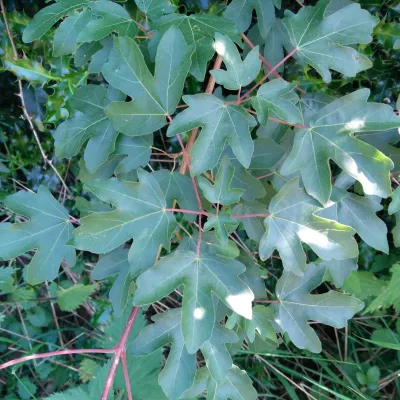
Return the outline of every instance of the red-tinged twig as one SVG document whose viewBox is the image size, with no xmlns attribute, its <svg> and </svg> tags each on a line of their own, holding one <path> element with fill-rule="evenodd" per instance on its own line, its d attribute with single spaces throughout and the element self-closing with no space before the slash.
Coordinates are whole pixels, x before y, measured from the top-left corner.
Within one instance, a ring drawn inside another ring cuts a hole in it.
<svg viewBox="0 0 400 400">
<path fill-rule="evenodd" d="M 127 392 L 128 400 L 133 400 L 133 398 L 130 383 L 129 375 L 127 365 L 126 354 L 126 350 L 125 350 L 122 355 L 121 358 L 121 362 L 122 364 L 125 381 Z"/>
<path fill-rule="evenodd" d="M 132 310 L 119 341 L 114 348 L 114 354 L 111 365 L 103 390 L 100 400 L 107 400 L 113 383 L 117 367 L 121 358 L 121 357 L 126 350 L 126 345 L 132 328 L 139 311 L 139 307 L 134 306 Z"/>
<path fill-rule="evenodd" d="M 54 356 L 66 355 L 73 354 L 88 354 L 93 353 L 110 354 L 114 353 L 114 349 L 69 349 L 71 350 L 56 351 L 38 354 L 34 354 L 9 361 L 0 365 L 0 370 L 4 369 L 9 367 L 26 361 L 39 359 L 48 358 Z"/>
<path fill-rule="evenodd" d="M 208 217 L 216 215 L 214 214 L 203 211 L 199 211 L 182 209 L 171 208 L 168 208 L 164 210 L 168 212 L 177 212 L 190 214 L 195 215 L 201 215 L 206 216 Z"/>
<path fill-rule="evenodd" d="M 255 47 L 254 45 L 248 38 L 245 34 L 241 34 L 241 36 L 246 44 L 251 48 L 253 49 Z M 273 68 L 272 66 L 260 53 L 259 56 L 259 57 L 264 65 L 270 70 L 274 69 Z M 282 77 L 278 72 L 274 71 L 272 73 L 274 76 L 278 78 L 282 78 Z M 299 90 L 302 94 L 306 94 L 307 92 L 301 88 L 297 86 L 296 85 L 296 89 Z"/>
<path fill-rule="evenodd" d="M 307 126 L 299 124 L 289 122 L 272 117 L 268 117 L 269 120 L 277 122 L 282 124 L 289 125 L 294 127 L 303 129 L 305 128 L 309 128 L 309 126 Z"/>
<path fill-rule="evenodd" d="M 275 172 L 271 172 L 271 173 L 258 177 L 257 178 L 258 180 L 271 176 L 275 174 Z"/>
<path fill-rule="evenodd" d="M 255 90 L 278 68 L 282 65 L 298 51 L 298 50 L 299 49 L 295 48 L 288 54 L 279 62 L 266 74 L 265 74 L 263 78 L 258 82 L 247 92 L 237 101 L 238 106 L 245 98 L 246 98 Z"/>
<path fill-rule="evenodd" d="M 277 122 L 283 124 L 291 126 L 298 128 L 308 128 L 308 126 L 302 125 L 296 123 L 292 123 L 287 121 L 282 120 L 272 117 L 268 117 L 269 120 Z M 246 111 L 254 115 L 258 115 L 257 114 L 255 111 L 248 108 L 245 108 Z"/>
<path fill-rule="evenodd" d="M 190 161 L 189 159 L 190 157 L 188 152 L 184 145 L 182 140 L 179 134 L 178 133 L 177 137 L 180 145 L 182 149 L 184 160 L 186 159 L 186 161 L 190 172 Z M 201 212 L 203 209 L 202 203 L 201 200 L 198 190 L 196 181 L 194 177 L 191 177 L 192 182 L 196 198 L 198 203 L 199 209 Z"/>
<path fill-rule="evenodd" d="M 400 184 L 398 180 L 397 180 L 392 176 L 391 175 L 391 180 L 397 184 L 399 187 L 400 185 Z"/>
</svg>

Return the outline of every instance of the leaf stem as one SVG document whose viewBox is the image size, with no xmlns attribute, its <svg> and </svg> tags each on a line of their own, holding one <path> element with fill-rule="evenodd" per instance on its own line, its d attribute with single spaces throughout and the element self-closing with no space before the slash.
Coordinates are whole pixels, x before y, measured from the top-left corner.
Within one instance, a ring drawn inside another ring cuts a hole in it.
<svg viewBox="0 0 400 400">
<path fill-rule="evenodd" d="M 237 101 L 237 104 L 240 105 L 246 97 L 247 97 L 256 89 L 278 68 L 283 64 L 297 52 L 298 50 L 299 49 L 295 48 L 288 54 L 279 62 L 266 74 L 265 74 L 263 78 L 258 82 Z"/>
<path fill-rule="evenodd" d="M 214 214 L 203 211 L 199 211 L 183 209 L 170 208 L 166 208 L 165 211 L 170 212 L 177 212 L 191 214 L 195 215 L 211 217 L 214 216 L 218 216 L 218 214 Z M 233 218 L 239 219 L 250 218 L 267 217 L 271 216 L 271 214 L 267 214 L 262 213 L 258 214 L 234 214 L 230 216 Z"/>
<path fill-rule="evenodd" d="M 246 44 L 252 49 L 255 47 L 253 43 L 250 41 L 246 35 L 242 33 L 241 36 Z M 270 70 L 274 69 L 273 68 L 272 66 L 260 53 L 259 56 L 259 57 L 264 65 Z M 282 77 L 275 69 L 272 73 L 275 77 L 279 78 L 283 78 Z M 300 91 L 302 94 L 306 94 L 307 92 L 301 88 L 297 86 L 296 85 L 296 89 Z"/>
</svg>

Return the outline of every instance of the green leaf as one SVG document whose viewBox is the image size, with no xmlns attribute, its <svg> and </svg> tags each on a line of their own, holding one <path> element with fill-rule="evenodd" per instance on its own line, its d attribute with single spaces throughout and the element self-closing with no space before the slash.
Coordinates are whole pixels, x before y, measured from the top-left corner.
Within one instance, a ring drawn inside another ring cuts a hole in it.
<svg viewBox="0 0 400 400">
<path fill-rule="evenodd" d="M 154 323 L 143 329 L 133 343 L 131 349 L 131 353 L 135 356 L 139 356 L 151 354 L 162 347 L 170 343 L 172 344 L 166 364 L 159 376 L 158 382 L 169 399 L 178 399 L 192 384 L 195 376 L 196 366 L 196 358 L 195 354 L 190 354 L 185 346 L 181 326 L 181 309 L 170 309 L 164 313 L 152 316 Z"/>
<path fill-rule="evenodd" d="M 166 296 L 182 284 L 185 285 L 182 310 L 182 330 L 186 346 L 190 354 L 195 352 L 211 337 L 215 316 L 211 292 L 216 295 L 231 309 L 246 318 L 251 318 L 251 303 L 254 297 L 250 289 L 237 276 L 245 271 L 245 266 L 237 261 L 208 254 L 197 255 L 190 251 L 177 251 L 162 259 L 152 268 L 140 275 L 137 281 L 137 290 L 134 297 L 134 303 L 138 305 L 150 304 Z"/>
<path fill-rule="evenodd" d="M 37 327 L 45 327 L 49 325 L 51 321 L 52 320 L 51 315 L 48 311 L 43 308 L 39 307 L 37 307 L 32 310 L 27 312 L 26 318 L 32 326 Z"/>
<path fill-rule="evenodd" d="M 212 254 L 228 258 L 235 258 L 239 256 L 240 252 L 234 241 L 228 239 L 227 245 L 223 246 L 216 238 L 214 231 L 203 232 L 200 247 L 200 254 Z M 187 236 L 183 239 L 178 248 L 179 251 L 189 251 L 196 252 L 198 241 L 198 234 L 196 231 L 191 237 Z"/>
<path fill-rule="evenodd" d="M 97 53 L 102 47 L 101 43 L 96 41 L 97 42 L 87 43 L 83 43 L 77 50 L 74 55 L 74 63 L 75 67 L 80 68 L 87 64 L 93 55 Z M 104 64 L 104 59 L 103 62 Z"/>
<path fill-rule="evenodd" d="M 88 285 L 77 284 L 65 290 L 57 290 L 58 303 L 61 309 L 61 310 L 70 312 L 75 310 L 83 304 L 96 289 L 98 286 L 98 284 Z"/>
<path fill-rule="evenodd" d="M 25 43 L 29 43 L 41 37 L 59 20 L 69 14 L 72 10 L 84 7 L 89 4 L 92 0 L 61 0 L 40 10 L 30 22 L 23 32 L 22 38 Z"/>
<path fill-rule="evenodd" d="M 375 297 L 379 295 L 386 286 L 386 282 L 378 279 L 372 272 L 368 271 L 353 271 L 344 283 L 342 289 L 351 294 L 362 300 L 366 299 L 371 296 Z"/>
<path fill-rule="evenodd" d="M 139 47 L 134 40 L 128 37 L 119 37 L 114 40 L 114 45 L 109 60 L 103 67 L 102 72 L 106 80 L 113 86 L 119 89 L 132 98 L 132 102 L 114 102 L 107 107 L 106 112 L 117 130 L 130 136 L 139 136 L 151 133 L 163 127 L 166 123 L 166 116 L 174 113 L 180 100 L 185 80 L 191 64 L 191 56 L 195 47 L 186 45 L 180 30 L 172 26 L 162 38 L 157 52 L 155 72 L 154 78 L 149 70 Z"/>
<path fill-rule="evenodd" d="M 338 10 L 329 16 L 324 15 L 331 0 L 321 0 L 314 6 L 302 7 L 296 15 L 287 10 L 283 21 L 285 28 L 292 47 L 287 50 L 297 49 L 296 57 L 302 62 L 312 65 L 328 84 L 331 80 L 331 75 L 329 68 L 339 72 L 349 77 L 353 77 L 359 72 L 372 67 L 372 62 L 367 58 L 348 45 L 367 44 L 372 41 L 372 32 L 379 19 L 373 16 L 367 10 L 362 10 L 359 4 L 353 3 Z"/>
<path fill-rule="evenodd" d="M 389 253 L 389 248 L 387 238 L 387 228 L 385 223 L 374 214 L 383 208 L 380 203 L 380 199 L 376 199 L 359 196 L 337 187 L 334 187 L 332 192 L 331 199 L 332 204 L 317 213 L 316 215 L 350 226 L 355 229 L 359 236 L 370 246 L 385 253 Z"/>
<path fill-rule="evenodd" d="M 159 41 L 162 35 L 173 25 L 180 30 L 188 46 L 195 46 L 195 50 L 192 57 L 192 64 L 190 68 L 190 73 L 199 81 L 204 81 L 208 63 L 214 55 L 215 51 L 213 45 L 213 39 L 217 31 L 225 35 L 238 42 L 240 40 L 235 28 L 230 20 L 209 14 L 204 15 L 194 14 L 188 16 L 174 13 L 160 18 L 152 23 L 153 35 L 149 45 L 155 49 L 159 46 Z"/>
<path fill-rule="evenodd" d="M 326 269 L 332 279 L 334 285 L 338 288 L 342 287 L 347 278 L 350 276 L 353 271 L 357 270 L 358 266 L 356 257 L 343 260 L 337 260 L 323 261 L 318 264 Z"/>
<path fill-rule="evenodd" d="M 253 317 L 251 320 L 247 320 L 234 313 L 228 318 L 226 325 L 229 329 L 233 329 L 235 325 L 243 325 L 247 335 L 247 337 L 251 343 L 254 343 L 257 334 L 264 340 L 268 339 L 274 342 L 277 342 L 277 339 L 274 327 L 273 328 L 274 318 L 274 311 L 272 307 L 260 305 L 253 306 Z"/>
<path fill-rule="evenodd" d="M 81 226 L 76 230 L 71 244 L 80 249 L 84 249 L 99 254 L 107 253 L 115 249 L 133 237 L 135 239 L 129 251 L 129 261 L 131 265 L 131 273 L 135 275 L 152 266 L 155 262 L 159 247 L 162 244 L 166 249 L 170 249 L 170 238 L 175 228 L 175 219 L 171 213 L 164 211 L 167 205 L 163 194 L 155 179 L 149 174 L 143 170 L 138 170 L 139 182 L 135 183 L 126 182 L 113 178 L 106 180 L 95 181 L 85 187 L 101 200 L 114 205 L 117 209 L 109 212 L 95 212 L 81 219 Z"/>
<path fill-rule="evenodd" d="M 97 43 L 95 43 L 101 46 L 101 48 L 90 54 L 91 59 L 90 63 L 88 67 L 88 73 L 100 73 L 105 62 L 107 62 L 113 47 L 113 37 L 108 37 Z M 80 47 L 86 46 L 88 44 L 84 44 Z"/>
<path fill-rule="evenodd" d="M 158 1 L 150 0 L 135 0 L 137 7 L 150 19 L 155 19 L 159 18 L 164 14 L 174 13 L 176 7 L 172 5 L 169 0 L 156 0 Z"/>
<path fill-rule="evenodd" d="M 29 379 L 30 378 L 25 376 L 18 380 L 17 389 L 18 387 L 18 393 L 21 399 L 24 400 L 28 400 L 32 398 L 32 396 L 34 396 L 37 391 L 37 386 Z"/>
<path fill-rule="evenodd" d="M 90 22 L 93 18 L 93 14 L 87 9 L 81 12 L 75 12 L 71 15 L 63 20 L 54 35 L 53 48 L 53 56 L 58 57 L 74 53 L 78 46 L 78 37 L 80 33 Z"/>
<path fill-rule="evenodd" d="M 82 382 L 87 383 L 92 377 L 95 373 L 98 368 L 99 368 L 99 364 L 95 361 L 91 359 L 87 358 L 85 358 L 80 362 L 79 367 L 79 376 Z"/>
<path fill-rule="evenodd" d="M 201 347 L 201 351 L 206 361 L 208 369 L 213 380 L 219 384 L 221 384 L 226 380 L 227 374 L 233 364 L 231 356 L 225 344 L 229 344 L 236 343 L 239 339 L 235 333 L 229 329 L 218 323 L 215 323 L 210 339 Z"/>
<path fill-rule="evenodd" d="M 371 339 L 373 342 L 381 347 L 390 348 L 389 346 L 395 346 L 400 352 L 400 334 L 389 329 L 380 329 L 374 331 L 371 337 Z M 400 355 L 400 353 L 398 353 L 398 358 Z"/>
<path fill-rule="evenodd" d="M 127 366 L 133 397 L 134 400 L 138 399 L 155 400 L 166 400 L 167 398 L 158 382 L 158 378 L 164 358 L 162 350 L 158 350 L 149 356 L 137 357 L 133 357 L 129 354 L 127 354 Z M 126 384 L 122 368 L 118 368 L 114 382 L 114 390 L 126 391 Z"/>
<path fill-rule="evenodd" d="M 257 76 L 261 67 L 261 61 L 259 57 L 259 49 L 257 45 L 247 56 L 243 62 L 235 44 L 228 37 L 217 32 L 215 35 L 215 40 L 214 47 L 216 51 L 222 58 L 227 69 L 227 70 L 218 69 L 210 71 L 216 82 L 229 90 L 238 90 L 245 86 L 249 85 Z"/>
<path fill-rule="evenodd" d="M 331 173 L 328 160 L 331 159 L 348 174 L 359 181 L 363 186 L 365 194 L 387 198 L 391 193 L 389 172 L 393 165 L 392 161 L 373 147 L 351 135 L 355 132 L 360 132 L 391 129 L 400 126 L 400 118 L 394 114 L 392 108 L 384 104 L 368 103 L 369 89 L 361 89 L 334 101 L 321 109 L 318 113 L 305 122 L 310 126 L 296 132 L 292 151 L 283 164 L 281 172 L 284 176 L 300 170 L 303 182 L 308 193 L 324 204 L 328 203 L 331 193 Z"/>
<path fill-rule="evenodd" d="M 91 397 L 87 391 L 86 386 L 87 385 L 83 385 L 85 386 L 72 388 L 62 392 L 56 393 L 53 394 L 48 397 L 47 397 L 43 400 L 77 400 L 75 399 L 84 400 L 91 400 Z"/>
<path fill-rule="evenodd" d="M 396 169 L 397 171 L 400 167 L 400 149 L 394 146 L 398 139 L 398 129 L 392 129 L 387 131 L 367 132 L 357 134 L 357 138 L 361 139 L 369 144 L 379 150 L 393 161 L 395 170 Z"/>
<path fill-rule="evenodd" d="M 194 210 L 198 209 L 198 205 L 192 182 L 190 178 L 178 172 L 172 172 L 165 169 L 161 169 L 155 172 L 151 175 L 155 178 L 164 194 L 167 202 L 167 206 L 172 208 L 175 200 L 182 209 Z M 184 214 L 187 220 L 193 222 L 197 215 Z"/>
<path fill-rule="evenodd" d="M 259 243 L 261 239 L 265 232 L 265 229 L 263 223 L 264 218 L 248 217 L 250 218 L 241 218 L 240 221 L 249 238 Z M 242 201 L 234 206 L 232 209 L 233 213 L 238 215 L 259 214 L 267 214 L 268 210 L 262 203 L 252 200 L 254 201 Z"/>
<path fill-rule="evenodd" d="M 53 280 L 57 277 L 60 264 L 63 259 L 72 267 L 75 263 L 76 258 L 74 249 L 66 244 L 72 236 L 73 227 L 69 220 L 69 214 L 53 197 L 48 189 L 44 186 L 40 186 L 37 195 L 32 192 L 21 191 L 7 197 L 5 201 L 6 207 L 18 214 L 28 217 L 31 221 L 19 223 L 0 223 L 0 257 L 4 260 L 9 260 L 34 249 L 38 249 L 27 267 L 26 276 L 27 282 L 32 285 Z"/>
<path fill-rule="evenodd" d="M 257 112 L 258 119 L 261 124 L 267 124 L 268 118 L 271 115 L 284 121 L 302 124 L 303 122 L 303 118 L 300 110 L 297 105 L 299 98 L 294 91 L 296 84 L 291 84 L 279 78 L 264 84 L 258 89 L 256 96 L 252 97 L 252 104 Z"/>
<path fill-rule="evenodd" d="M 388 211 L 389 215 L 392 215 L 400 211 L 400 186 L 396 188 L 396 189 L 392 194 L 392 200 L 390 204 L 389 203 Z"/>
<path fill-rule="evenodd" d="M 123 36 L 134 37 L 138 32 L 138 28 L 136 22 L 132 20 L 128 12 L 120 5 L 111 1 L 105 0 L 102 0 L 90 3 L 90 8 L 93 14 L 99 18 L 91 20 L 80 33 L 78 39 L 79 42 L 87 42 L 98 41 L 106 37 L 114 31 L 118 31 L 119 36 Z"/>
<path fill-rule="evenodd" d="M 400 280 L 400 263 L 396 263 L 391 267 L 390 271 L 392 275 L 388 285 L 377 297 L 368 307 L 365 311 L 370 313 L 382 308 L 388 308 L 392 306 L 398 313 L 400 310 L 400 294 L 399 290 Z"/>
<path fill-rule="evenodd" d="M 279 6 L 275 0 L 234 0 L 229 4 L 223 16 L 234 21 L 235 21 L 237 29 L 241 33 L 246 31 L 250 26 L 252 19 L 253 10 L 255 10 L 257 14 L 258 25 L 260 33 L 263 39 L 265 40 L 271 27 L 275 21 L 275 12 L 274 5 Z"/>
<path fill-rule="evenodd" d="M 353 317 L 353 315 L 362 309 L 364 305 L 361 301 L 353 297 L 333 291 L 322 294 L 310 294 L 311 291 L 323 283 L 323 278 L 326 270 L 319 265 L 309 264 L 302 277 L 297 276 L 290 272 L 284 271 L 282 276 L 278 281 L 276 288 L 276 293 L 279 300 L 277 320 L 284 332 L 287 332 L 293 343 L 300 349 L 306 349 L 314 353 L 318 353 L 322 350 L 320 341 L 314 330 L 310 326 L 307 321 L 311 320 L 337 328 L 344 328 L 347 324 L 347 320 Z"/>
<path fill-rule="evenodd" d="M 44 84 L 52 80 L 57 80 L 60 78 L 53 77 L 49 71 L 44 68 L 40 62 L 32 60 L 26 57 L 21 59 L 5 58 L 3 62 L 5 69 L 11 72 L 16 75 L 18 79 L 26 80 L 31 83 L 35 83 Z"/>
<path fill-rule="evenodd" d="M 191 172 L 193 176 L 198 175 L 209 169 L 213 169 L 216 165 L 221 154 L 221 150 L 225 147 L 225 143 L 229 144 L 238 160 L 244 167 L 248 168 L 250 164 L 254 149 L 254 145 L 250 133 L 251 129 L 256 125 L 254 118 L 241 107 L 234 105 L 226 105 L 223 101 L 212 95 L 206 94 L 200 94 L 191 96 L 183 96 L 183 100 L 188 104 L 189 108 L 176 116 L 168 128 L 167 135 L 172 136 L 183 133 L 198 127 L 202 127 L 201 133 L 194 144 L 191 153 L 192 158 L 191 167 Z M 207 153 L 207 157 L 203 156 Z"/>
<path fill-rule="evenodd" d="M 120 316 L 127 305 L 130 288 L 134 278 L 130 272 L 130 265 L 128 261 L 128 254 L 129 250 L 120 248 L 100 258 L 91 274 L 92 279 L 97 280 L 101 280 L 114 275 L 118 274 L 110 291 L 109 296 L 116 316 Z"/>
<path fill-rule="evenodd" d="M 182 399 L 196 398 L 206 390 L 207 390 L 207 399 L 226 400 L 256 400 L 258 395 L 252 384 L 251 380 L 245 371 L 239 369 L 237 366 L 233 365 L 231 369 L 228 371 L 226 379 L 222 384 L 218 385 L 211 376 L 207 366 L 197 370 L 196 377 L 193 386 L 183 394 Z"/>
<path fill-rule="evenodd" d="M 254 170 L 264 170 L 269 169 L 275 166 L 281 159 L 285 153 L 285 149 L 273 140 L 269 138 L 259 138 L 254 141 L 254 152 L 249 169 Z M 246 199 L 245 197 L 242 198 Z"/>
<path fill-rule="evenodd" d="M 72 96 L 70 101 L 72 107 L 76 112 L 73 118 L 64 122 L 59 125 L 54 134 L 56 152 L 57 156 L 68 158 L 77 155 L 84 143 L 88 141 L 85 151 L 84 158 L 87 169 L 92 172 L 102 165 L 107 159 L 110 154 L 114 151 L 117 134 L 110 121 L 105 114 L 105 106 L 111 102 L 107 95 L 107 91 L 104 87 L 97 85 L 86 85 L 81 88 Z"/>
<path fill-rule="evenodd" d="M 117 344 L 126 327 L 127 322 L 132 310 L 132 307 L 126 307 L 122 315 L 117 317 L 115 314 L 113 314 L 106 325 L 103 325 L 104 336 L 101 340 L 101 347 L 106 349 L 110 349 L 114 348 Z M 146 319 L 143 312 L 139 311 L 134 323 L 127 342 L 127 347 L 129 347 L 137 337 L 141 331 L 145 328 L 146 324 Z"/>
<path fill-rule="evenodd" d="M 228 242 L 228 234 L 234 230 L 238 226 L 238 221 L 230 216 L 230 213 L 222 212 L 217 216 L 209 217 L 207 221 L 204 226 L 204 230 L 207 231 L 214 229 L 215 230 L 215 234 L 220 243 L 224 246 L 226 246 Z"/>
<path fill-rule="evenodd" d="M 269 210 L 271 214 L 264 222 L 267 230 L 261 240 L 259 249 L 260 257 L 264 260 L 271 256 L 274 249 L 278 250 L 285 269 L 301 276 L 306 267 L 306 256 L 302 247 L 301 242 L 307 243 L 318 256 L 325 260 L 342 260 L 358 256 L 358 247 L 354 237 L 355 232 L 352 228 L 315 215 L 321 209 L 313 198 L 309 196 L 305 190 L 299 187 L 298 178 L 286 183 L 283 187 L 273 198 L 270 203 Z"/>
<path fill-rule="evenodd" d="M 127 156 L 120 162 L 115 170 L 115 174 L 127 173 L 141 166 L 144 167 L 149 163 L 151 155 L 151 150 L 153 143 L 153 136 L 152 134 L 135 137 L 130 137 L 122 134 L 118 136 L 115 147 L 115 154 Z"/>
<path fill-rule="evenodd" d="M 213 203 L 225 205 L 229 205 L 238 202 L 244 191 L 243 189 L 231 189 L 230 187 L 234 174 L 235 168 L 231 164 L 229 159 L 226 155 L 220 163 L 220 164 L 214 185 L 205 178 L 199 175 L 198 181 L 199 185 L 203 192 L 206 199 Z"/>
</svg>

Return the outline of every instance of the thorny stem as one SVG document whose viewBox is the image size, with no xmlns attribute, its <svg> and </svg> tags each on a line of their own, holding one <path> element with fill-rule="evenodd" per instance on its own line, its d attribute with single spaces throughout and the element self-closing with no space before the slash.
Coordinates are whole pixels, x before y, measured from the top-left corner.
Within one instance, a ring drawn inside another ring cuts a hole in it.
<svg viewBox="0 0 400 400">
<path fill-rule="evenodd" d="M 63 186 L 66 191 L 71 194 L 71 192 L 66 184 L 64 180 L 56 168 L 53 164 L 51 159 L 48 158 L 42 146 L 37 132 L 32 122 L 26 107 L 23 91 L 22 81 L 19 79 L 17 79 L 19 90 L 18 96 L 20 97 L 21 101 L 22 108 L 24 116 L 28 123 L 36 141 L 40 151 L 42 157 L 45 163 L 51 167 L 59 179 Z M 6 29 L 13 51 L 14 55 L 14 59 L 19 59 L 18 51 L 15 45 L 12 33 L 9 26 L 7 18 L 3 0 L 0 0 L 1 13 L 2 13 Z"/>
<path fill-rule="evenodd" d="M 140 308 L 135 306 L 132 311 L 125 326 L 124 330 L 116 346 L 111 349 L 83 349 L 56 351 L 45 353 L 26 356 L 1 364 L 0 369 L 1 370 L 28 360 L 33 360 L 46 358 L 54 356 L 76 354 L 88 354 L 92 353 L 110 354 L 114 354 L 111 365 L 103 390 L 100 400 L 107 400 L 112 386 L 119 361 L 122 360 L 122 364 L 127 385 L 128 396 L 131 400 L 132 396 L 129 381 L 129 377 L 126 364 L 126 349 L 127 341 Z"/>
<path fill-rule="evenodd" d="M 264 65 L 270 70 L 274 69 L 273 68 L 271 64 L 260 54 L 259 53 L 259 57 Z M 246 44 L 252 49 L 255 47 L 254 45 L 248 38 L 245 34 L 241 34 L 241 36 Z M 272 73 L 275 77 L 279 78 L 283 78 L 282 77 L 275 69 Z M 297 86 L 296 89 L 300 91 L 302 94 L 306 94 L 307 92 L 301 88 Z"/>
<path fill-rule="evenodd" d="M 265 74 L 263 78 L 240 98 L 237 102 L 238 105 L 256 89 L 278 68 L 283 64 L 299 50 L 296 47 L 279 62 L 266 74 Z"/>
</svg>

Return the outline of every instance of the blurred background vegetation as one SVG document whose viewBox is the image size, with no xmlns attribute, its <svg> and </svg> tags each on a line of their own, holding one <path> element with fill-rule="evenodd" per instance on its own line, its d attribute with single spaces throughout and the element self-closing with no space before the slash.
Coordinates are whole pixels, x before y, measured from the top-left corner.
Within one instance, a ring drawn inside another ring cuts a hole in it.
<svg viewBox="0 0 400 400">
<path fill-rule="evenodd" d="M 235 358 L 236 364 L 247 370 L 262 398 L 293 399 L 400 399 L 400 252 L 391 244 L 390 255 L 381 254 L 364 244 L 360 244 L 359 270 L 354 272 L 345 283 L 344 290 L 365 301 L 367 309 L 350 322 L 348 329 L 338 330 L 325 326 L 317 327 L 324 351 L 319 355 L 296 349 L 285 336 L 278 350 L 255 346 L 250 351 L 241 351 Z M 76 160 L 57 160 L 54 155 L 52 133 L 54 128 L 69 115 L 69 97 L 86 81 L 95 82 L 100 78 L 88 73 L 87 64 L 79 65 L 68 57 L 52 57 L 51 33 L 43 40 L 27 45 L 21 42 L 21 34 L 30 19 L 47 2 L 28 0 L 4 0 L 7 16 L 18 51 L 25 58 L 15 61 L 4 24 L 0 19 L 0 202 L 7 195 L 24 188 L 36 190 L 41 183 L 47 186 L 70 210 L 70 215 L 77 215 L 71 199 L 85 193 L 77 178 L 79 167 Z M 50 351 L 61 347 L 80 348 L 99 347 L 99 343 L 106 341 L 124 324 L 124 318 L 113 320 L 107 294 L 113 282 L 109 279 L 99 285 L 91 282 L 90 271 L 97 260 L 82 251 L 74 268 L 64 264 L 57 280 L 49 285 L 29 287 L 24 280 L 24 265 L 29 262 L 28 254 L 2 265 L 14 267 L 12 275 L 0 269 L 0 347 L 1 361 L 36 352 Z M 371 100 L 390 104 L 394 108 L 400 92 L 400 5 L 395 1 L 361 0 L 361 5 L 382 20 L 375 29 L 373 42 L 358 49 L 373 60 L 373 67 L 354 78 L 346 78 L 334 72 L 329 88 L 313 70 L 296 66 L 293 61 L 289 62 L 285 77 L 308 91 L 323 92 L 330 95 L 342 95 L 361 87 L 371 88 Z M 89 382 L 92 376 L 101 374 L 104 357 L 75 356 L 28 363 L 0 372 L 0 398 L 7 400 L 45 398 L 52 393 Z M 154 379 L 164 357 L 160 354 L 143 367 L 145 374 L 133 371 L 141 380 L 142 387 L 133 388 L 135 399 L 164 399 L 161 393 L 148 393 L 145 389 Z M 37 131 L 43 149 L 69 187 L 70 193 L 66 192 L 54 171 L 46 165 L 27 121 L 23 116 L 16 77 L 21 79 L 27 111 Z M 175 5 L 188 12 L 220 14 L 227 3 L 221 0 L 174 0 Z M 261 264 L 267 290 L 273 291 L 282 268 L 278 258 Z M 147 310 L 148 316 L 174 306 L 176 299 L 169 298 Z M 204 90 L 203 84 L 189 77 L 185 93 L 198 93 Z M 126 6 L 135 20 L 142 18 L 133 1 L 127 1 Z M 296 11 L 299 7 L 296 1 L 283 1 L 283 7 Z M 395 164 L 400 162 L 400 149 L 394 145 L 391 150 Z M 76 301 L 75 307 L 65 307 L 62 299 L 70 296 Z M 4 222 L 12 216 L 0 204 L 0 215 Z M 390 230 L 396 222 L 385 213 L 385 221 Z M 95 384 L 91 389 L 95 399 L 96 388 Z M 121 389 L 119 399 L 127 395 Z M 154 169 L 159 163 L 154 159 Z M 43 88 L 44 81 L 50 83 Z"/>
</svg>

